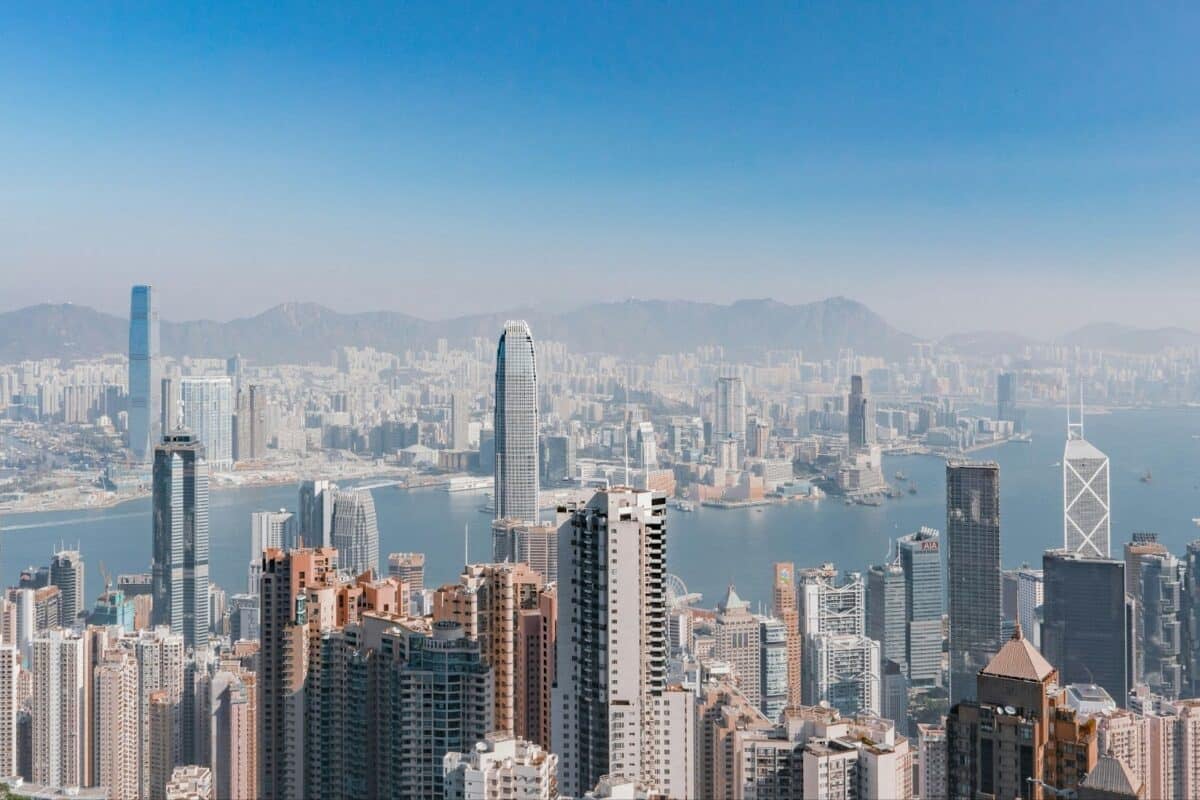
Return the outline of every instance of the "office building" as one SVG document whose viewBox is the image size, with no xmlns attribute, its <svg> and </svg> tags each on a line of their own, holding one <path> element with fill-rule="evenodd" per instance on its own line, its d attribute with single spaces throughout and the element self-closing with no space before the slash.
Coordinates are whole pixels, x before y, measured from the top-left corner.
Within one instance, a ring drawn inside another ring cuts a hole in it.
<svg viewBox="0 0 1200 800">
<path fill-rule="evenodd" d="M 1190 697 L 1200 697 L 1200 540 L 1194 540 L 1187 545 L 1184 567 L 1183 606 L 1181 610 L 1185 640 L 1184 662 L 1186 667 L 1185 674 L 1189 683 L 1186 694 Z"/>
<path fill-rule="evenodd" d="M 151 459 L 154 446 L 161 432 L 158 422 L 160 408 L 159 317 L 152 286 L 138 285 L 131 289 L 129 340 L 128 405 L 128 429 L 130 454 L 135 461 L 145 463 Z"/>
<path fill-rule="evenodd" d="M 821 634 L 807 636 L 804 643 L 804 670 L 803 703 L 809 705 L 827 703 L 845 716 L 853 716 L 860 713 L 882 715 L 882 688 L 880 646 L 878 642 L 863 635 Z"/>
<path fill-rule="evenodd" d="M 230 470 L 233 464 L 232 424 L 233 404 L 231 381 L 228 377 L 188 376 L 180 380 L 181 413 L 183 428 L 192 433 L 204 446 L 210 467 L 216 470 Z"/>
<path fill-rule="evenodd" d="M 369 489 L 339 491 L 334 502 L 332 546 L 338 553 L 338 566 L 352 575 L 359 575 L 371 569 L 378 574 L 379 554 L 379 534 L 374 499 Z"/>
<path fill-rule="evenodd" d="M 299 491 L 299 518 L 298 523 L 299 545 L 306 548 L 317 548 L 332 547 L 333 525 L 333 513 L 337 487 L 332 482 L 324 480 L 308 480 L 301 483 Z"/>
<path fill-rule="evenodd" d="M 1067 551 L 1078 553 L 1086 557 L 1110 558 L 1109 463 L 1108 457 L 1083 437 L 1083 427 L 1081 423 L 1068 425 L 1068 434 L 1063 457 L 1064 529 L 1064 546 Z"/>
<path fill-rule="evenodd" d="M 1042 570 L 1023 567 L 1017 572 L 1018 584 L 1017 613 L 1016 621 L 1021 625 L 1024 634 L 1034 646 L 1040 649 L 1042 645 L 1041 633 L 1044 597 L 1044 575 Z"/>
<path fill-rule="evenodd" d="M 71 627 L 86 608 L 85 566 L 79 550 L 60 550 L 53 554 L 50 565 L 50 583 L 60 589 L 60 624 L 64 627 Z"/>
<path fill-rule="evenodd" d="M 907 650 L 907 621 L 909 617 L 905 576 L 903 569 L 898 559 L 887 564 L 870 566 L 867 573 L 866 590 L 866 635 L 880 643 L 881 658 L 896 663 L 906 676 L 908 671 Z"/>
<path fill-rule="evenodd" d="M 1037 800 L 1047 796 L 1042 784 L 1061 790 L 1073 790 L 1095 765 L 1098 756 L 1095 723 L 1079 717 L 1066 706 L 1065 693 L 1057 691 L 1058 675 L 1052 665 L 1022 636 L 1018 626 L 1011 638 L 978 674 L 977 699 L 956 703 L 946 720 L 948 797 L 961 798 L 990 797 L 1001 798 L 1027 797 Z M 1030 785 L 1030 778 L 1041 785 Z"/>
<path fill-rule="evenodd" d="M 502 734 L 488 734 L 487 738 L 468 753 L 448 752 L 443 759 L 444 793 L 445 800 L 557 800 L 557 756 L 535 744 L 520 738 Z"/>
<path fill-rule="evenodd" d="M 537 377 L 534 344 L 527 322 L 522 321 L 508 321 L 500 338 L 496 356 L 494 425 L 495 437 L 495 471 L 494 492 L 495 518 L 532 522 L 538 522 L 539 498 Z"/>
<path fill-rule="evenodd" d="M 568 435 L 545 436 L 542 441 L 542 452 L 540 461 L 542 473 L 542 485 L 551 486 L 575 480 L 577 475 L 576 458 L 576 447 L 574 438 Z"/>
<path fill-rule="evenodd" d="M 717 605 L 715 623 L 713 627 L 715 643 L 713 657 L 730 665 L 736 684 L 752 705 L 761 706 L 761 636 L 759 620 L 750 612 L 749 604 L 739 597 L 731 583 L 725 596 Z"/>
<path fill-rule="evenodd" d="M 1017 395 L 1018 381 L 1016 373 L 1002 372 L 997 375 L 996 387 L 997 399 L 997 420 L 1019 422 L 1019 414 L 1017 408 Z"/>
<path fill-rule="evenodd" d="M 451 450 L 466 450 L 470 448 L 469 433 L 471 406 L 470 396 L 466 392 L 454 391 L 450 396 L 447 444 Z"/>
<path fill-rule="evenodd" d="M 768 719 L 777 720 L 789 703 L 788 668 L 788 638 L 785 624 L 779 619 L 759 616 L 758 618 L 760 629 L 760 676 L 759 680 L 760 700 L 760 709 Z"/>
<path fill-rule="evenodd" d="M 976 687 L 975 676 L 999 650 L 1001 621 L 999 467 L 993 462 L 950 461 L 946 469 L 947 550 L 950 639 L 951 704 L 973 698 Z"/>
<path fill-rule="evenodd" d="M 410 552 L 406 553 L 391 553 L 388 557 L 388 576 L 400 580 L 410 593 L 419 593 L 424 591 L 424 579 L 425 557 L 424 553 Z"/>
<path fill-rule="evenodd" d="M 153 625 L 168 625 L 172 631 L 183 635 L 186 646 L 197 649 L 207 647 L 210 627 L 209 608 L 209 469 L 204 446 L 194 434 L 186 431 L 177 431 L 165 435 L 154 453 L 152 510 L 153 522 L 152 578 L 153 582 Z"/>
<path fill-rule="evenodd" d="M 730 466 L 736 468 L 745 452 L 746 434 L 746 394 L 744 380 L 739 376 L 728 375 L 719 377 L 715 383 L 714 406 L 714 414 L 712 428 L 712 443 L 717 453 L 725 442 L 734 442 L 735 455 Z"/>
<path fill-rule="evenodd" d="M 1140 586 L 1137 595 L 1136 612 L 1137 658 L 1139 683 L 1145 683 L 1153 694 L 1169 699 L 1179 698 L 1184 690 L 1185 641 L 1182 614 L 1185 590 L 1186 565 L 1170 553 L 1141 555 L 1140 560 Z"/>
<path fill-rule="evenodd" d="M 289 549 L 297 545 L 297 527 L 295 515 L 283 509 L 277 511 L 260 511 L 251 513 L 250 531 L 250 548 L 248 570 L 248 593 L 258 596 L 258 583 L 262 562 L 262 554 L 267 548 Z"/>
<path fill-rule="evenodd" d="M 33 696 L 32 701 L 32 781 L 47 787 L 63 789 L 88 785 L 89 774 L 90 710 L 90 673 L 87 640 L 80 635 L 55 628 L 32 641 Z"/>
<path fill-rule="evenodd" d="M 873 405 L 864 392 L 862 376 L 858 375 L 851 375 L 851 387 L 847 403 L 847 426 L 849 446 L 851 452 L 868 447 L 875 443 L 875 416 Z"/>
<path fill-rule="evenodd" d="M 180 387 L 180 378 L 176 376 L 165 376 L 160 380 L 161 394 L 160 419 L 160 435 L 174 431 L 182 426 Z"/>
<path fill-rule="evenodd" d="M 1042 630 L 1042 652 L 1056 669 L 1063 683 L 1094 683 L 1104 688 L 1120 705 L 1124 706 L 1131 683 L 1127 670 L 1129 646 L 1127 614 L 1124 587 L 1124 565 L 1121 561 L 1086 557 L 1060 549 L 1045 552 L 1042 571 L 1045 587 Z"/>
<path fill-rule="evenodd" d="M 774 566 L 774 580 L 772 589 L 773 615 L 783 623 L 787 641 L 788 675 L 788 705 L 798 706 L 801 701 L 802 636 L 800 630 L 798 601 L 796 589 L 794 564 L 788 562 L 777 562 Z"/>
<path fill-rule="evenodd" d="M 680 732 L 667 726 L 669 718 L 652 716 L 668 693 L 667 688 L 667 614 L 665 604 L 666 498 L 661 495 L 620 488 L 597 492 L 586 505 L 570 507 L 559 533 L 559 635 L 553 717 L 553 747 L 560 757 L 560 792 L 578 796 L 594 787 L 602 775 L 641 782 L 654 790 L 669 793 L 688 775 L 663 775 L 655 768 Z"/>
<path fill-rule="evenodd" d="M 906 616 L 905 629 L 905 658 L 910 685 L 918 687 L 929 687 L 940 683 L 941 671 L 943 604 L 943 579 L 939 532 L 933 528 L 923 527 L 918 531 L 900 538 L 898 544 L 900 565 L 903 573 Z"/>
<path fill-rule="evenodd" d="M 852 635 L 865 635 L 865 591 L 861 573 L 848 572 L 840 577 L 833 563 L 825 563 L 821 567 L 801 569 L 798 574 L 800 629 L 805 636 L 825 634 Z"/>
</svg>

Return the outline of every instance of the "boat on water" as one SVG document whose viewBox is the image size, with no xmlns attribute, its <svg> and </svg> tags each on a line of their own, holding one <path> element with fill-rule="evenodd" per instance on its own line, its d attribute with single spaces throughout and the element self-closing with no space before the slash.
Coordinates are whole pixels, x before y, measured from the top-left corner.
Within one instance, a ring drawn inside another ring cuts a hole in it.
<svg viewBox="0 0 1200 800">
<path fill-rule="evenodd" d="M 917 493 L 917 484 L 914 482 L 909 485 L 908 489 L 908 493 L 914 495 Z"/>
<path fill-rule="evenodd" d="M 1139 481 L 1143 483 L 1148 483 L 1152 481 L 1152 475 L 1150 470 L 1147 470 L 1139 477 Z"/>
<path fill-rule="evenodd" d="M 1200 517 L 1198 517 L 1192 519 L 1193 524 L 1197 526 L 1198 527 L 1200 527 Z"/>
<path fill-rule="evenodd" d="M 897 471 L 894 476 L 896 480 L 904 481 L 908 479 L 905 473 L 901 471 Z"/>
<path fill-rule="evenodd" d="M 678 500 L 673 504 L 675 509 L 681 512 L 688 513 L 693 512 L 695 508 L 694 504 L 686 500 Z"/>
</svg>

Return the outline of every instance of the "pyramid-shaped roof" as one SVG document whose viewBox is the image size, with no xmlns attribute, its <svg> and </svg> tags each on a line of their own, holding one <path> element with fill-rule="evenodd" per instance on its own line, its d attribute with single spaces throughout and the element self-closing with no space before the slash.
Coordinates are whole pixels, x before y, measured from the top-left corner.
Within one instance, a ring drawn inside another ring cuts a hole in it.
<svg viewBox="0 0 1200 800">
<path fill-rule="evenodd" d="M 748 603 L 740 598 L 736 592 L 732 582 L 728 587 L 726 596 L 718 606 L 718 610 L 722 612 L 737 609 L 748 608 Z"/>
<path fill-rule="evenodd" d="M 1023 637 L 1021 629 L 1018 623 L 1012 637 L 1000 650 L 982 671 L 983 674 L 1039 682 L 1044 681 L 1047 676 L 1054 672 L 1054 668 L 1034 646 Z"/>
<path fill-rule="evenodd" d="M 1096 764 L 1080 784 L 1083 787 L 1114 794 L 1136 797 L 1141 784 L 1133 774 L 1127 765 L 1113 754 L 1109 752 L 1098 759 Z"/>
</svg>

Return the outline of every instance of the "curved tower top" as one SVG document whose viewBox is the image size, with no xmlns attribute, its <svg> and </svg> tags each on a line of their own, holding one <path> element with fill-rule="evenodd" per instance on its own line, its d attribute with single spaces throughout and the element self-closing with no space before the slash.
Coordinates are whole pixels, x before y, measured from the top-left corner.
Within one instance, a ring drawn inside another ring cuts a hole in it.
<svg viewBox="0 0 1200 800">
<path fill-rule="evenodd" d="M 496 361 L 494 430 L 495 434 L 495 476 L 494 493 L 496 518 L 534 522 L 538 521 L 538 435 L 537 382 L 534 343 L 528 324 L 522 320 L 506 322 L 498 344 Z"/>
</svg>

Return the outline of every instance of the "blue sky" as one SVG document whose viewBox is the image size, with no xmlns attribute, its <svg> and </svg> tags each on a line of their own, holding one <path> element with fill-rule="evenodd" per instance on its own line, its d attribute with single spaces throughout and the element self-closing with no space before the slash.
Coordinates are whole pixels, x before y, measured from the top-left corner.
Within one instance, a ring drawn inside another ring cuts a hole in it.
<svg viewBox="0 0 1200 800">
<path fill-rule="evenodd" d="M 1200 5 L 1166 3 L 733 4 L 307 5 L 47 4 L 0 11 L 0 309 L 65 299 L 124 312 L 131 282 L 156 283 L 167 318 L 231 318 L 287 300 L 315 300 L 345 311 L 386 308 L 435 317 L 524 305 L 569 306 L 595 299 L 658 297 L 717 301 L 766 296 L 797 303 L 841 293 L 867 302 L 896 323 L 923 334 L 988 327 L 1054 333 L 1091 320 L 1200 326 Z"/>
</svg>

